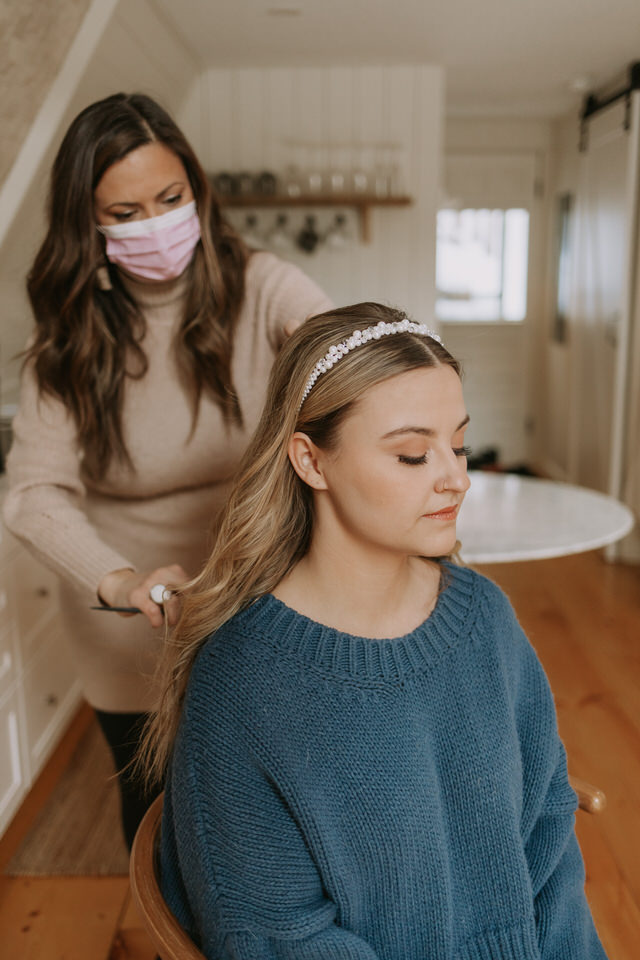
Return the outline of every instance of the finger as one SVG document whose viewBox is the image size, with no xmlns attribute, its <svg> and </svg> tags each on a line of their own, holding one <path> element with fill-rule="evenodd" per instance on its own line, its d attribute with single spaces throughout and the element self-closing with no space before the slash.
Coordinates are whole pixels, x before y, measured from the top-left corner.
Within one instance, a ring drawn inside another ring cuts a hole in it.
<svg viewBox="0 0 640 960">
<path fill-rule="evenodd" d="M 174 626 L 177 622 L 179 618 L 181 610 L 181 603 L 179 599 L 175 597 L 165 602 L 164 607 L 166 621 L 170 626 Z"/>
<path fill-rule="evenodd" d="M 149 595 L 156 604 L 166 607 L 167 603 L 171 599 L 171 595 L 180 590 L 181 586 L 186 581 L 187 576 L 183 569 L 177 565 L 173 565 L 172 567 L 156 569 L 152 574 L 145 578 L 145 588 L 148 584 L 149 590 Z M 159 589 L 161 585 L 165 588 L 164 593 Z M 163 599 L 160 599 L 162 594 Z"/>
<path fill-rule="evenodd" d="M 147 617 L 150 623 L 155 628 L 163 627 L 164 621 L 163 608 L 152 602 L 150 604 L 140 605 L 141 612 Z"/>
<path fill-rule="evenodd" d="M 169 597 L 171 593 L 177 586 L 174 582 L 175 578 L 171 576 L 166 569 L 160 569 L 153 572 L 153 574 L 145 579 L 143 586 L 147 593 L 147 596 L 154 602 L 159 605 L 163 603 L 165 598 Z"/>
<path fill-rule="evenodd" d="M 171 626 L 177 622 L 180 614 L 180 602 L 178 598 L 172 600 L 170 590 L 174 587 L 178 587 L 188 579 L 186 573 L 180 565 L 175 564 L 157 568 L 146 576 L 140 590 L 147 592 L 143 600 L 137 603 L 154 626 L 162 625 L 164 619 Z M 166 587 L 166 599 L 161 602 L 158 597 L 151 596 L 151 590 L 161 584 Z"/>
<path fill-rule="evenodd" d="M 175 565 L 170 565 L 169 569 L 171 573 L 171 577 L 173 581 L 177 584 L 181 584 L 185 582 L 189 579 L 189 576 L 183 568 L 177 564 L 173 564 Z"/>
<path fill-rule="evenodd" d="M 164 583 L 169 590 L 179 590 L 189 579 L 185 571 L 178 567 L 165 571 L 162 579 L 154 581 Z"/>
<path fill-rule="evenodd" d="M 163 567 L 155 570 L 146 576 L 141 588 L 145 590 L 148 596 L 155 603 L 160 604 L 163 602 L 161 598 L 167 592 L 171 592 L 172 577 L 168 568 Z"/>
<path fill-rule="evenodd" d="M 162 607 L 155 603 L 149 596 L 148 590 L 143 586 L 131 591 L 130 598 L 131 605 L 135 605 L 140 609 L 141 613 L 147 617 L 153 627 L 160 627 L 163 623 L 163 614 Z"/>
</svg>

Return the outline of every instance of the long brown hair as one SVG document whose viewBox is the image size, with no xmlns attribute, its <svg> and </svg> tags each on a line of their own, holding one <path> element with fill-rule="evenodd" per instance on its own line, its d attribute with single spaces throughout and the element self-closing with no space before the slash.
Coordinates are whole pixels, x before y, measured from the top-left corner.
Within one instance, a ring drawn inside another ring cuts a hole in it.
<svg viewBox="0 0 640 960">
<path fill-rule="evenodd" d="M 201 224 L 201 237 L 191 262 L 184 315 L 176 343 L 178 372 L 192 404 L 194 427 L 202 394 L 207 391 L 221 408 L 226 422 L 241 422 L 242 415 L 231 377 L 231 355 L 234 326 L 244 297 L 244 272 L 248 255 L 246 247 L 223 218 L 207 178 L 187 140 L 168 114 L 152 99 L 144 95 L 119 93 L 86 107 L 72 122 L 58 151 L 52 170 L 48 204 L 48 230 L 28 277 L 27 288 L 35 319 L 35 338 L 26 352 L 26 362 L 32 362 L 40 391 L 57 397 L 69 408 L 75 420 L 85 468 L 93 478 L 103 473 L 113 459 L 132 465 L 124 440 L 121 421 L 126 377 L 143 377 L 148 363 L 140 342 L 145 333 L 142 314 L 122 283 L 117 270 L 105 260 L 103 236 L 97 231 L 94 216 L 94 190 L 107 169 L 138 147 L 158 140 L 180 157 L 189 178 Z M 111 289 L 100 282 L 100 272 L 108 269 Z"/>
<path fill-rule="evenodd" d="M 374 303 L 363 303 L 326 312 L 309 319 L 288 339 L 273 366 L 263 414 L 240 468 L 220 521 L 214 550 L 200 575 L 180 590 L 183 602 L 180 621 L 165 645 L 158 676 L 161 693 L 158 711 L 149 720 L 139 760 L 149 779 L 161 781 L 177 729 L 182 701 L 193 662 L 206 636 L 260 596 L 271 591 L 307 551 L 313 528 L 313 498 L 309 487 L 298 477 L 288 458 L 288 442 L 294 431 L 304 431 L 321 449 L 333 449 L 338 441 L 340 425 L 365 391 L 377 383 L 413 369 L 449 365 L 460 376 L 460 365 L 436 339 L 410 332 L 380 338 L 350 352 L 320 378 L 301 406 L 306 381 L 318 360 L 354 333 L 381 322 L 392 323 L 406 319 L 402 312 Z"/>
</svg>

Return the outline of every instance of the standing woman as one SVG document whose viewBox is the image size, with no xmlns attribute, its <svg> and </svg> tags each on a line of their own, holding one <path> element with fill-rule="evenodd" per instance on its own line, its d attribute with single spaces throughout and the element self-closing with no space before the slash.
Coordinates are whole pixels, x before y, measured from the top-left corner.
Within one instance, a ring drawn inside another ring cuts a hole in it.
<svg viewBox="0 0 640 960">
<path fill-rule="evenodd" d="M 330 300 L 298 269 L 265 252 L 250 252 L 225 221 L 194 152 L 170 116 L 148 96 L 117 94 L 85 108 L 71 124 L 54 161 L 48 207 L 48 231 L 27 279 L 36 327 L 25 354 L 19 410 L 14 422 L 14 443 L 8 461 L 10 489 L 3 508 L 6 525 L 44 562 L 63 577 L 61 606 L 74 661 L 87 699 L 94 707 L 119 771 L 129 763 L 145 715 L 154 703 L 153 673 L 163 638 L 162 586 L 177 585 L 196 574 L 210 549 L 208 533 L 260 414 L 270 367 L 286 336 L 309 315 L 330 307 Z M 127 773 L 120 777 L 125 837 L 130 844 L 147 802 L 135 780 Z M 106 606 L 138 607 L 143 614 L 127 619 L 89 609 L 99 601 Z M 163 612 L 172 623 L 177 613 L 177 601 L 167 600 Z"/>
</svg>

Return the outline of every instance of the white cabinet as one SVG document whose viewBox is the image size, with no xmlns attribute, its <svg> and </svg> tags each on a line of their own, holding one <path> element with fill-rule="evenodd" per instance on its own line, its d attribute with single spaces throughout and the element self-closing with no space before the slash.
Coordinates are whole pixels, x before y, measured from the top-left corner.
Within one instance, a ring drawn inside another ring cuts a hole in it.
<svg viewBox="0 0 640 960">
<path fill-rule="evenodd" d="M 5 530 L 0 529 L 0 835 L 2 834 L 51 753 L 81 698 L 79 687 L 65 643 L 59 615 L 57 577 L 41 564 Z"/>
<path fill-rule="evenodd" d="M 17 691 L 14 689 L 0 700 L 0 824 L 3 829 L 9 821 L 24 795 L 27 779 L 23 763 L 19 734 L 19 705 Z"/>
<path fill-rule="evenodd" d="M 54 632 L 42 646 L 24 671 L 22 685 L 25 707 L 25 729 L 29 768 L 32 772 L 41 768 L 55 742 L 68 713 L 77 701 L 73 666 L 60 633 Z"/>
<path fill-rule="evenodd" d="M 0 591 L 0 701 L 16 676 L 16 661 L 13 638 L 13 633 L 10 625 L 7 621 L 7 614 L 6 591 L 3 587 Z"/>
<path fill-rule="evenodd" d="M 14 618 L 19 629 L 21 658 L 24 667 L 31 659 L 51 628 L 57 610 L 58 590 L 58 579 L 56 575 L 37 561 L 23 546 L 13 539 L 9 544 L 10 562 L 9 578 L 13 585 L 12 598 Z M 8 540 L 9 535 L 2 538 Z"/>
</svg>

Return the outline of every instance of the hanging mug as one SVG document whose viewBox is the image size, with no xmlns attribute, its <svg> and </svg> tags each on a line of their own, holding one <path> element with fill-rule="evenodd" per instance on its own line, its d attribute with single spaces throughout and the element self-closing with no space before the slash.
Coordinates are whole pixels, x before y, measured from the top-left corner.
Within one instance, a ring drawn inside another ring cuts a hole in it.
<svg viewBox="0 0 640 960">
<path fill-rule="evenodd" d="M 298 234 L 296 239 L 297 245 L 300 249 L 307 253 L 312 253 L 316 248 L 320 240 L 320 237 L 316 229 L 316 219 L 314 215 L 310 215 L 305 218 L 304 225 Z"/>
</svg>

